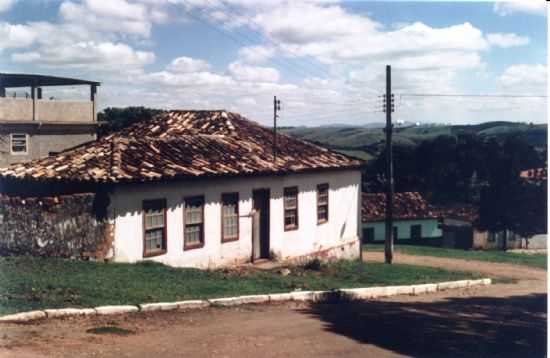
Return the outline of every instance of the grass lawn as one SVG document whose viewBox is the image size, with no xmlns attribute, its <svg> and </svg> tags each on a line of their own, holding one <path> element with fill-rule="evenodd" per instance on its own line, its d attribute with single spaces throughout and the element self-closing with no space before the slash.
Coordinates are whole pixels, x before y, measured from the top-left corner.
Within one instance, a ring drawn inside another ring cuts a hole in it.
<svg viewBox="0 0 550 358">
<path fill-rule="evenodd" d="M 174 268 L 151 262 L 134 264 L 97 263 L 48 258 L 18 257 L 0 257 L 0 314 L 5 314 L 36 309 L 70 307 L 89 307 L 112 304 L 132 304 L 265 293 L 289 292 L 295 289 L 310 290 L 326 290 L 336 288 L 342 288 L 423 283 L 474 278 L 480 276 L 462 272 L 452 272 L 441 269 L 407 265 L 374 263 L 363 264 L 357 261 L 343 261 L 321 266 L 321 270 L 308 270 L 298 267 L 291 267 L 291 274 L 283 276 L 276 271 L 261 271 L 248 269 L 232 270 L 206 270 Z"/>
<path fill-rule="evenodd" d="M 547 254 L 535 254 L 513 253 L 501 251 L 469 251 L 457 249 L 450 249 L 433 247 L 406 245 L 395 245 L 395 251 L 411 255 L 444 257 L 469 260 L 485 261 L 514 264 L 544 269 L 547 269 Z M 384 244 L 367 244 L 362 247 L 367 251 L 384 251 Z"/>
</svg>

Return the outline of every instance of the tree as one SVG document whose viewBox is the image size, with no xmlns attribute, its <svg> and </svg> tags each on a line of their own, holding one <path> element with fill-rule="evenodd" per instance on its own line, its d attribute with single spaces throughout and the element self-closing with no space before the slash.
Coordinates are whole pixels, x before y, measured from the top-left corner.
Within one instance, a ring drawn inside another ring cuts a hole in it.
<svg viewBox="0 0 550 358">
<path fill-rule="evenodd" d="M 99 137 L 104 136 L 114 131 L 116 131 L 143 120 L 147 120 L 160 113 L 164 110 L 142 107 L 128 107 L 124 108 L 108 107 L 98 114 L 98 120 L 101 124 L 98 131 Z"/>
<path fill-rule="evenodd" d="M 513 136 L 507 138 L 501 146 L 495 141 L 488 142 L 487 153 L 490 160 L 486 163 L 488 171 L 488 185 L 482 189 L 480 202 L 479 219 L 476 225 L 481 229 L 495 232 L 512 231 L 524 237 L 528 237 L 546 230 L 546 185 L 536 185 L 525 182 L 520 178 L 519 174 L 526 166 L 539 164 L 535 151 L 521 137 Z M 507 239 L 506 234 L 503 249 L 507 247 Z"/>
</svg>

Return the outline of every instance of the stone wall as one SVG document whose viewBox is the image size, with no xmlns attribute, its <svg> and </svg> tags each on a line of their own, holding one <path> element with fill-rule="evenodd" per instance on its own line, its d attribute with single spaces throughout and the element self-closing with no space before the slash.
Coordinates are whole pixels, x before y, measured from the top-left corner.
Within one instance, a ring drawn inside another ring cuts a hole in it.
<svg viewBox="0 0 550 358">
<path fill-rule="evenodd" d="M 88 193 L 44 198 L 27 198 L 0 196 L 0 256 L 13 255 L 51 256 L 55 257 L 93 259 L 101 260 L 108 259 L 113 255 L 113 229 L 111 224 L 96 217 L 97 208 L 94 204 L 95 194 Z"/>
</svg>

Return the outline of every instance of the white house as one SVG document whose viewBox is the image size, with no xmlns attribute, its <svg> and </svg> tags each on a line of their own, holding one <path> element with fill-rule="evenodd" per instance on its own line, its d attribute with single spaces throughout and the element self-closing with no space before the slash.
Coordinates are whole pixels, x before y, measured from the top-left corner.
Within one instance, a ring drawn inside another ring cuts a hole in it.
<svg viewBox="0 0 550 358">
<path fill-rule="evenodd" d="M 438 214 L 426 201 L 419 192 L 402 192 L 394 194 L 393 229 L 393 236 L 395 241 L 400 242 L 433 243 L 442 238 L 442 232 L 439 226 Z M 364 242 L 383 242 L 385 239 L 385 217 L 386 197 L 384 193 L 362 193 L 362 214 L 363 236 Z"/>
<path fill-rule="evenodd" d="M 213 267 L 248 262 L 260 259 L 296 259 L 312 256 L 353 258 L 359 256 L 361 182 L 360 161 L 307 142 L 279 134 L 275 151 L 272 131 L 233 113 L 222 111 L 170 111 L 93 142 L 59 154 L 27 163 L 15 164 L 0 170 L 5 182 L 30 186 L 70 187 L 74 190 L 93 190 L 109 198 L 105 203 L 108 220 L 113 224 L 112 260 L 119 262 L 135 262 L 143 260 L 155 260 L 172 266 Z"/>
</svg>

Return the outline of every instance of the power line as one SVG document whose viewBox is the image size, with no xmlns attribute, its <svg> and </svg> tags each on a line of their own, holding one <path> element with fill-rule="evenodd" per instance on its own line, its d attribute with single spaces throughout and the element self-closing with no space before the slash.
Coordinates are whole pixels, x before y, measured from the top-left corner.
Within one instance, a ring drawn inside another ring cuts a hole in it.
<svg viewBox="0 0 550 358">
<path fill-rule="evenodd" d="M 547 95 L 522 95 L 500 94 L 447 94 L 425 93 L 400 93 L 399 96 L 416 97 L 470 97 L 493 98 L 547 98 Z"/>
<path fill-rule="evenodd" d="M 249 30 L 256 34 L 261 38 L 280 49 L 281 48 L 281 44 L 266 36 L 249 25 Z M 322 65 L 312 61 L 307 57 L 303 57 L 302 59 L 311 65 L 322 71 L 326 75 L 330 78 L 330 73 Z M 239 15 L 236 9 L 230 4 L 224 3 L 224 7 L 228 8 L 230 12 L 231 12 L 237 16 Z M 295 51 L 291 51 L 292 53 L 296 55 Z M 205 0 L 209 3 L 211 1 Z"/>
<path fill-rule="evenodd" d="M 245 46 L 258 44 L 255 40 L 239 32 L 231 33 L 222 28 L 217 27 L 205 20 L 201 17 L 195 14 L 190 10 L 187 13 L 192 17 L 212 29 L 230 38 L 234 41 L 240 44 Z M 308 77 L 312 74 L 315 76 L 320 77 L 318 73 L 313 72 L 308 68 L 303 68 L 296 63 L 275 58 L 269 58 L 268 61 L 274 64 L 276 63 L 280 66 L 295 73 L 299 75 Z M 205 9 L 199 9 L 199 12 L 206 15 L 210 20 L 216 20 L 211 16 L 205 12 Z M 184 0 L 185 3 L 192 8 L 192 6 Z M 306 71 L 310 71 L 310 73 L 304 72 Z"/>
</svg>

